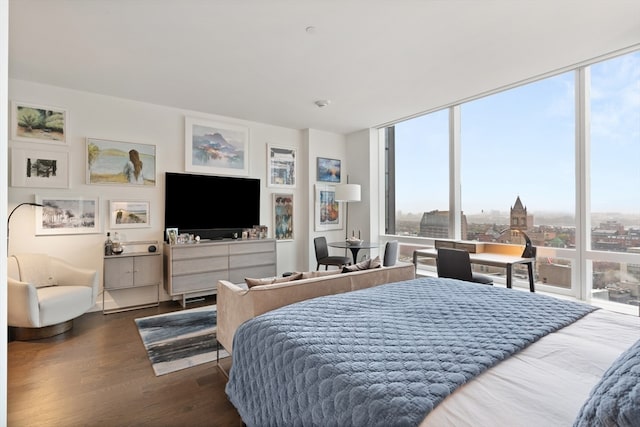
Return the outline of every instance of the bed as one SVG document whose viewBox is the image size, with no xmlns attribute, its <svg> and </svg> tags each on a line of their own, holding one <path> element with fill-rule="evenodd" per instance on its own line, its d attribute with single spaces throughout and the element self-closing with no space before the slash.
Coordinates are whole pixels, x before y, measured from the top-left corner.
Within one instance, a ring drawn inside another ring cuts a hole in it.
<svg viewBox="0 0 640 427">
<path fill-rule="evenodd" d="M 586 304 L 543 295 L 440 278 L 420 278 L 347 293 L 316 298 L 279 308 L 245 322 L 234 335 L 232 363 L 226 393 L 247 426 L 544 426 L 640 425 L 640 318 L 605 311 Z"/>
</svg>

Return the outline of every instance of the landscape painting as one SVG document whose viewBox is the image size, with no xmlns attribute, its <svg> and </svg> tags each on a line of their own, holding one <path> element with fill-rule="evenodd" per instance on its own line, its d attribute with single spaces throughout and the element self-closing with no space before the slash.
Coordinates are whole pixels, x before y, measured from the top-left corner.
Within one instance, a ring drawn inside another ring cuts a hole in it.
<svg viewBox="0 0 640 427">
<path fill-rule="evenodd" d="M 36 196 L 36 203 L 43 205 L 37 208 L 36 219 L 36 235 L 82 234 L 100 233 L 99 210 L 99 199 L 97 198 Z"/>
<path fill-rule="evenodd" d="M 247 127 L 208 121 L 200 119 L 185 117 L 185 171 L 217 174 L 247 176 L 249 172 L 248 157 L 249 131 Z"/>
<path fill-rule="evenodd" d="M 110 228 L 139 228 L 150 227 L 150 201 L 111 201 L 110 203 Z"/>
<path fill-rule="evenodd" d="M 156 149 L 155 145 L 124 142 L 91 138 L 87 138 L 86 143 L 87 166 L 86 173 L 87 184 L 103 184 L 155 186 L 156 180 Z"/>
<path fill-rule="evenodd" d="M 42 143 L 66 144 L 67 112 L 62 108 L 30 104 L 12 101 L 12 139 L 17 140 Z"/>
<path fill-rule="evenodd" d="M 317 180 L 323 182 L 330 182 L 339 183 L 341 180 L 341 161 L 338 159 L 333 159 L 317 157 Z"/>
</svg>

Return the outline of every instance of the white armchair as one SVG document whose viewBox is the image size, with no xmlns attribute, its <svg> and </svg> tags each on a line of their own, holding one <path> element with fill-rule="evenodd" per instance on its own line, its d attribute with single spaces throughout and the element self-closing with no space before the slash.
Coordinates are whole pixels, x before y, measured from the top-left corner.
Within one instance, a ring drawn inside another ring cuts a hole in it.
<svg viewBox="0 0 640 427">
<path fill-rule="evenodd" d="M 8 296 L 8 324 L 12 329 L 13 339 L 23 340 L 44 338 L 64 333 L 73 327 L 73 319 L 83 314 L 94 306 L 98 290 L 98 276 L 96 271 L 76 267 L 61 259 L 42 254 L 17 254 L 9 257 L 7 262 Z"/>
</svg>

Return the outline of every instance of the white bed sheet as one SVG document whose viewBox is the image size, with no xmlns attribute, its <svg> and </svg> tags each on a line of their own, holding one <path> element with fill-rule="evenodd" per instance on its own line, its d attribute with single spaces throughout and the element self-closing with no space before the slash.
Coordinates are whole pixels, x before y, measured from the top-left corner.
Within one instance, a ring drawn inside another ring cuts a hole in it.
<svg viewBox="0 0 640 427">
<path fill-rule="evenodd" d="M 507 426 L 512 427 L 571 426 L 593 387 L 619 355 L 640 339 L 640 317 L 611 312 L 600 309 L 591 313 L 574 323 L 541 339 L 527 348 L 490 369 L 457 390 L 437 406 L 421 423 L 421 427 L 494 427 Z"/>
</svg>

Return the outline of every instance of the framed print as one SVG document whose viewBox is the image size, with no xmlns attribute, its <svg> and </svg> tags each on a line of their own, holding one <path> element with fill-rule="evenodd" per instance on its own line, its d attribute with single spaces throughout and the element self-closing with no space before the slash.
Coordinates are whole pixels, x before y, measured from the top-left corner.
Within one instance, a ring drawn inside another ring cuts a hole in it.
<svg viewBox="0 0 640 427">
<path fill-rule="evenodd" d="M 167 228 L 166 231 L 166 241 L 170 244 L 176 244 L 177 242 L 178 232 L 178 228 Z"/>
<path fill-rule="evenodd" d="M 285 187 L 294 188 L 296 185 L 296 150 L 292 148 L 276 147 L 277 146 L 267 145 L 267 155 L 268 163 L 267 167 L 268 179 L 268 187 Z"/>
<path fill-rule="evenodd" d="M 64 151 L 52 151 L 12 148 L 11 153 L 11 186 L 16 187 L 59 188 L 69 188 L 69 169 L 68 152 Z"/>
<path fill-rule="evenodd" d="M 58 107 L 54 107 L 25 103 L 16 101 L 12 101 L 12 139 L 19 141 L 56 144 L 66 144 L 66 132 L 68 116 L 66 110 Z"/>
<path fill-rule="evenodd" d="M 248 155 L 249 143 L 249 131 L 247 127 L 231 124 L 209 121 L 201 119 L 185 117 L 185 171 L 205 173 L 247 176 L 249 172 L 249 159 Z"/>
<path fill-rule="evenodd" d="M 106 184 L 148 186 L 155 186 L 156 180 L 156 149 L 155 145 L 125 142 L 91 138 L 87 138 L 86 143 L 86 184 Z"/>
<path fill-rule="evenodd" d="M 36 203 L 44 206 L 36 208 L 36 235 L 88 234 L 100 232 L 99 203 L 99 198 L 41 196 L 36 196 Z"/>
<path fill-rule="evenodd" d="M 333 159 L 317 157 L 317 180 L 323 182 L 332 182 L 337 183 L 341 182 L 341 161 L 337 159 Z"/>
<path fill-rule="evenodd" d="M 124 201 L 111 200 L 109 206 L 109 211 L 110 219 L 109 224 L 111 229 L 124 228 L 141 228 L 150 227 L 150 201 Z"/>
<path fill-rule="evenodd" d="M 273 214 L 274 222 L 274 236 L 276 240 L 294 240 L 293 217 L 293 194 L 273 194 L 273 204 L 274 210 Z"/>
<path fill-rule="evenodd" d="M 315 231 L 335 230 L 342 229 L 342 217 L 340 209 L 340 203 L 335 200 L 335 185 L 317 184 L 315 186 L 316 193 L 315 198 Z"/>
</svg>

